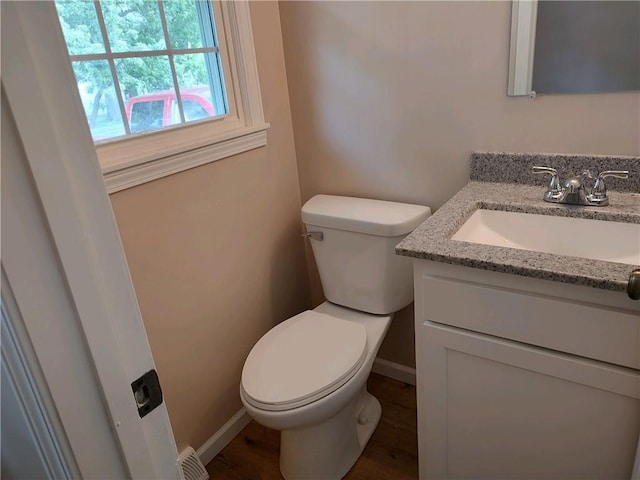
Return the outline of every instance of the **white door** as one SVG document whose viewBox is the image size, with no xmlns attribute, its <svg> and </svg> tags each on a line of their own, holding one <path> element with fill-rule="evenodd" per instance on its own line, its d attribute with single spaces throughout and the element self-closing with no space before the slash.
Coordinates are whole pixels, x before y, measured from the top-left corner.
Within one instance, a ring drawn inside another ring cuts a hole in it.
<svg viewBox="0 0 640 480">
<path fill-rule="evenodd" d="M 59 471 L 72 478 L 181 478 L 175 443 L 164 402 L 149 410 L 151 384 L 135 398 L 132 383 L 155 368 L 113 215 L 64 44 L 53 2 L 1 2 L 2 60 L 2 245 L 3 369 L 23 372 L 29 379 L 12 384 L 23 410 L 34 405 L 27 423 L 33 427 L 36 416 L 40 422 L 31 432 L 43 458 L 58 458 L 58 464 L 49 466 L 50 477 Z M 9 339 L 17 353 L 9 355 Z"/>
</svg>

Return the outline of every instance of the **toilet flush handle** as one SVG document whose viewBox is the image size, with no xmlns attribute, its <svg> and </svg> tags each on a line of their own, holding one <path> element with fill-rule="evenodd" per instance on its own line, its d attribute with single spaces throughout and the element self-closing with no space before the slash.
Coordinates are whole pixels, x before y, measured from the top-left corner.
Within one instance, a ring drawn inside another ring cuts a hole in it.
<svg viewBox="0 0 640 480">
<path fill-rule="evenodd" d="M 319 231 L 313 231 L 302 235 L 302 237 L 308 237 L 315 240 L 322 241 L 324 238 L 323 232 Z"/>
</svg>

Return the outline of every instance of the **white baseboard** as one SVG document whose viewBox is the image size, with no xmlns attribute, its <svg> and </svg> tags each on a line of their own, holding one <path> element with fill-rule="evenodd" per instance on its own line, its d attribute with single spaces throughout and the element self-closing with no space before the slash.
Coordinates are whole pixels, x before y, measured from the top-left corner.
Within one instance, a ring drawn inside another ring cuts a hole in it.
<svg viewBox="0 0 640 480">
<path fill-rule="evenodd" d="M 243 407 L 197 450 L 197 454 L 205 467 L 238 433 L 251 421 L 251 418 L 244 408 Z"/>
<path fill-rule="evenodd" d="M 416 369 L 377 357 L 374 361 L 372 369 L 373 372 L 411 385 L 416 386 Z"/>
</svg>

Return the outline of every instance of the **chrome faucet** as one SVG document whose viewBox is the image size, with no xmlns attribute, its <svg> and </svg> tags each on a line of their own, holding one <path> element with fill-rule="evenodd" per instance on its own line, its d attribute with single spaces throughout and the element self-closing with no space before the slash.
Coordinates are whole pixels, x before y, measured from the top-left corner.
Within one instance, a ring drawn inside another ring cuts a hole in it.
<svg viewBox="0 0 640 480">
<path fill-rule="evenodd" d="M 626 179 L 629 175 L 629 171 L 603 171 L 594 179 L 590 171 L 586 169 L 581 175 L 567 177 L 564 182 L 561 181 L 557 170 L 553 168 L 544 166 L 533 166 L 531 171 L 535 174 L 540 174 L 547 173 L 551 175 L 551 180 L 548 189 L 544 194 L 543 199 L 548 202 L 567 204 L 593 206 L 605 206 L 609 204 L 609 200 L 604 179 L 608 177 L 622 178 Z"/>
</svg>

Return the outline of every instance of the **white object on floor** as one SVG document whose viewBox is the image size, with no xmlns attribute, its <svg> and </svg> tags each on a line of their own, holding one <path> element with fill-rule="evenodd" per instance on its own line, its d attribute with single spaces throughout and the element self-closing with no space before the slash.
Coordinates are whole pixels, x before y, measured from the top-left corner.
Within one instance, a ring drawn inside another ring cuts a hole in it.
<svg viewBox="0 0 640 480">
<path fill-rule="evenodd" d="M 179 454 L 178 461 L 183 473 L 185 480 L 209 480 L 209 475 L 196 452 L 192 447 L 188 446 Z"/>
<path fill-rule="evenodd" d="M 428 207 L 357 198 L 317 195 L 303 205 L 302 215 L 312 246 L 327 301 L 312 311 L 307 311 L 286 320 L 264 335 L 253 348 L 244 365 L 240 390 L 242 401 L 249 415 L 262 425 L 281 431 L 280 470 L 285 479 L 314 478 L 318 479 L 341 478 L 348 472 L 362 452 L 378 423 L 382 414 L 380 403 L 365 388 L 377 353 L 395 312 L 413 302 L 413 276 L 411 259 L 395 255 L 395 246 L 431 214 Z"/>
</svg>

